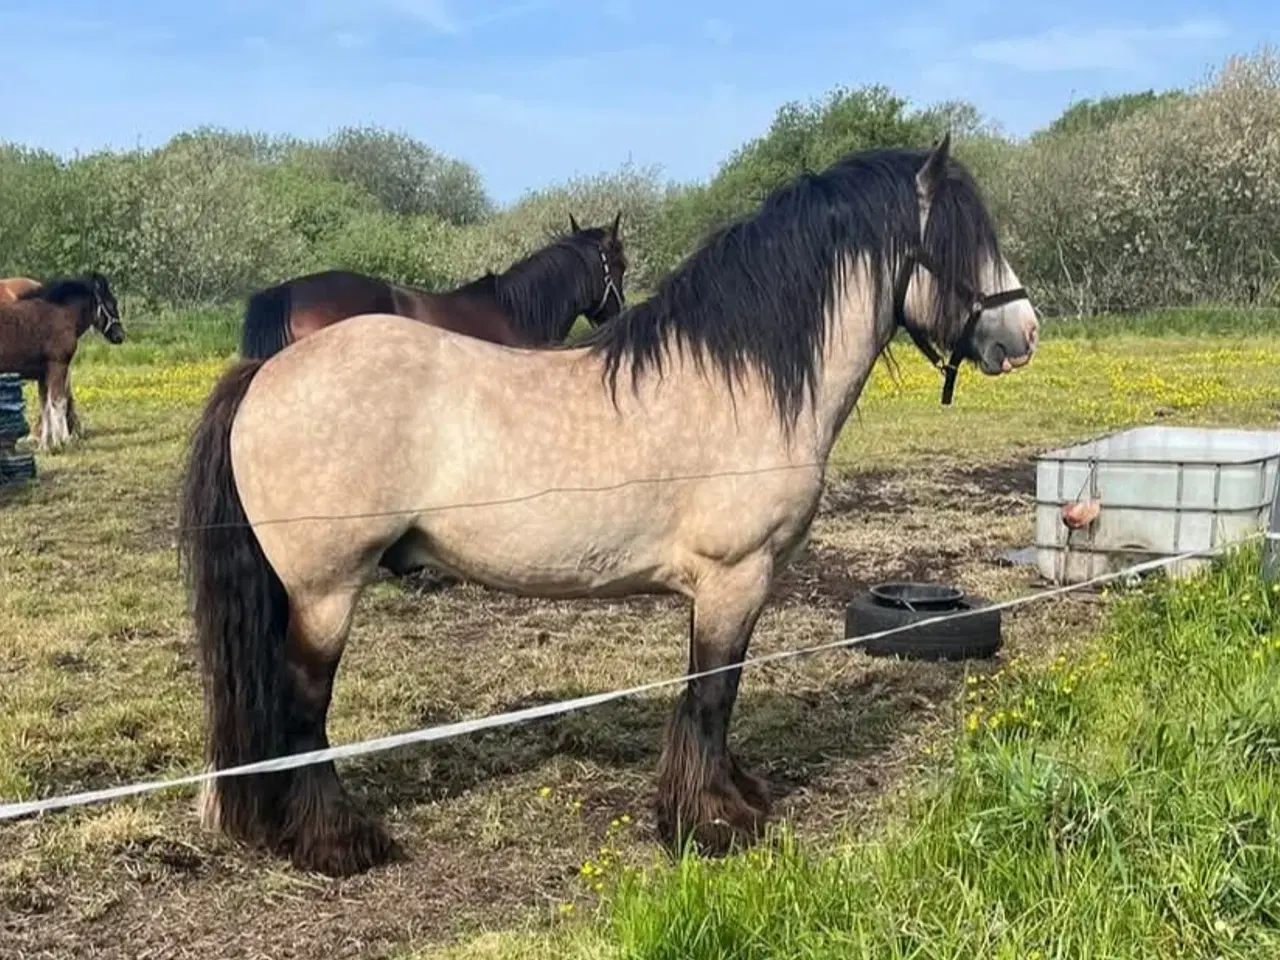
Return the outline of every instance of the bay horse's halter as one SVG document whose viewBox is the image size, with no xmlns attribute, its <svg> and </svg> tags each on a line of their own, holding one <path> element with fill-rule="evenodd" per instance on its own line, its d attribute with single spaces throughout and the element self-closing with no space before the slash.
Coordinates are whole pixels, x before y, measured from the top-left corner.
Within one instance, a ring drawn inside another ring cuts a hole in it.
<svg viewBox="0 0 1280 960">
<path fill-rule="evenodd" d="M 95 303 L 94 310 L 95 316 L 99 323 L 99 330 L 105 337 L 113 327 L 121 326 L 121 322 L 119 318 L 108 311 L 105 304 L 100 297 L 95 292 Z"/>
<path fill-rule="evenodd" d="M 944 362 L 921 329 L 907 319 L 905 311 L 906 292 L 917 265 L 932 273 L 936 280 L 941 280 L 941 273 L 935 261 L 922 249 L 918 247 L 907 253 L 895 285 L 894 298 L 895 322 L 905 328 L 919 350 L 944 376 L 941 400 L 942 406 L 951 404 L 960 364 L 964 358 L 972 356 L 972 339 L 975 328 L 984 311 L 1029 297 L 1023 286 L 992 294 L 982 294 L 961 280 L 956 280 L 954 292 L 969 301 L 970 307 L 969 316 L 948 360 Z"/>
<path fill-rule="evenodd" d="M 616 297 L 620 311 L 625 309 L 625 298 L 613 279 L 607 254 L 602 246 L 598 251 L 603 271 L 605 288 L 600 302 L 586 316 L 594 323 L 598 323 L 597 318 L 601 316 L 611 297 Z"/>
</svg>

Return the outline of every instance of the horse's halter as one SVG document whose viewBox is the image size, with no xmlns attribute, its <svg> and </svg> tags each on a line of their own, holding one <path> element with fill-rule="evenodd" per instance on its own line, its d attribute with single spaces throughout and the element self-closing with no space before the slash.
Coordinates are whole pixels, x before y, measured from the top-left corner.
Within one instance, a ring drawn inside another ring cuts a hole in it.
<svg viewBox="0 0 1280 960">
<path fill-rule="evenodd" d="M 99 324 L 99 330 L 105 337 L 113 327 L 122 326 L 120 318 L 108 312 L 105 304 L 100 297 L 95 296 L 95 305 L 94 310 L 95 318 Z"/>
<path fill-rule="evenodd" d="M 905 299 L 908 287 L 917 265 L 932 273 L 936 281 L 941 279 L 941 273 L 935 261 L 920 247 L 906 254 L 895 285 L 894 298 L 895 322 L 905 328 L 917 347 L 935 368 L 943 372 L 944 378 L 941 400 L 942 406 L 951 404 L 960 364 L 972 351 L 972 338 L 977 324 L 985 310 L 1029 298 L 1025 288 L 1019 287 L 993 294 L 982 294 L 960 280 L 956 280 L 954 292 L 970 302 L 970 314 L 949 358 L 945 363 L 930 343 L 925 332 L 906 318 Z"/>
<path fill-rule="evenodd" d="M 605 288 L 601 300 L 587 316 L 594 322 L 601 316 L 611 297 L 616 297 L 620 311 L 625 308 L 625 300 L 621 291 L 618 287 L 613 278 L 607 254 L 601 246 L 598 251 L 602 266 Z"/>
</svg>

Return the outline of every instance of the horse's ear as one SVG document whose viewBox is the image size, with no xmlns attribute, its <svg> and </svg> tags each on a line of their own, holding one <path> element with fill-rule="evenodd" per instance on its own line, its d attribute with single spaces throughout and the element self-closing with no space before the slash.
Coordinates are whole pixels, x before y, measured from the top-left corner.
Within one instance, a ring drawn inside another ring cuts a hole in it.
<svg viewBox="0 0 1280 960">
<path fill-rule="evenodd" d="M 570 224 L 572 232 L 576 233 L 581 231 L 581 229 L 572 212 L 570 212 L 569 217 Z"/>
<path fill-rule="evenodd" d="M 614 219 L 611 229 L 611 238 L 616 241 L 619 235 L 620 223 L 622 212 L 620 209 Z"/>
<path fill-rule="evenodd" d="M 949 130 L 933 146 L 917 176 L 917 192 L 923 202 L 929 201 L 945 178 L 950 149 L 951 135 Z"/>
</svg>

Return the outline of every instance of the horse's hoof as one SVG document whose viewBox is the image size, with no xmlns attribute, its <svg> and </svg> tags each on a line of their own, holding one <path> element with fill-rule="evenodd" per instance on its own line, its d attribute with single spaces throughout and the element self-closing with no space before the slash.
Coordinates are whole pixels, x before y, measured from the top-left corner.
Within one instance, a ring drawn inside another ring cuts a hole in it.
<svg viewBox="0 0 1280 960">
<path fill-rule="evenodd" d="M 322 831 L 318 834 L 295 843 L 290 852 L 290 861 L 300 869 L 333 877 L 352 876 L 386 864 L 407 859 L 404 849 L 381 825 L 362 816 L 350 819 L 338 829 Z"/>
<path fill-rule="evenodd" d="M 698 855 L 718 857 L 749 847 L 758 840 L 768 816 L 768 790 L 762 781 L 740 769 L 735 771 L 730 767 L 716 776 L 693 797 L 682 801 L 660 801 L 657 818 L 659 834 L 672 854 L 678 856 L 690 845 Z M 735 781 L 741 779 L 748 788 L 747 793 L 742 792 Z"/>
</svg>

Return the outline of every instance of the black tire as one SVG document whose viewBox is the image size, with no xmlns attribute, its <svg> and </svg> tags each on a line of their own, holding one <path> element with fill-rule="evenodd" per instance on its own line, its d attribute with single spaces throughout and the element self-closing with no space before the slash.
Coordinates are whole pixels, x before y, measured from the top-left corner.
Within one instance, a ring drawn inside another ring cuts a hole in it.
<svg viewBox="0 0 1280 960">
<path fill-rule="evenodd" d="M 881 603 L 868 593 L 862 593 L 849 602 L 846 611 L 845 636 L 851 638 L 895 628 L 960 611 L 977 609 L 981 611 L 949 620 L 932 623 L 853 645 L 849 649 L 864 651 L 873 656 L 892 656 L 916 660 L 945 660 L 990 659 L 1002 646 L 1001 610 L 982 609 L 987 603 L 979 597 L 967 596 L 952 609 L 913 611 Z"/>
<path fill-rule="evenodd" d="M 0 441 L 15 441 L 24 437 L 29 433 L 29 427 L 22 412 L 7 410 L 0 406 Z"/>
<path fill-rule="evenodd" d="M 0 454 L 0 485 L 14 484 L 35 480 L 36 476 L 35 458 L 32 454 L 15 454 Z"/>
<path fill-rule="evenodd" d="M 28 435 L 29 427 L 25 417 L 25 408 L 22 390 L 22 381 L 16 375 L 0 374 L 0 453 L 9 444 Z"/>
</svg>

